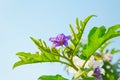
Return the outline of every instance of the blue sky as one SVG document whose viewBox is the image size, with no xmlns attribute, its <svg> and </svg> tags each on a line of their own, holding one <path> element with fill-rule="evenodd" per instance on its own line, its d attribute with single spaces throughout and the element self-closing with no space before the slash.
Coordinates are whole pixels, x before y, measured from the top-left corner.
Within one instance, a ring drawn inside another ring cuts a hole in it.
<svg viewBox="0 0 120 80">
<path fill-rule="evenodd" d="M 33 43 L 29 38 L 29 36 L 32 36 L 36 38 L 41 38 L 46 41 L 48 45 L 50 45 L 49 38 L 49 37 L 54 36 L 55 36 L 60 33 L 70 34 L 69 28 L 69 24 L 71 24 L 75 25 L 75 21 L 76 17 L 77 17 L 82 20 L 87 16 L 91 14 L 95 14 L 99 17 L 94 18 L 89 22 L 85 31 L 85 38 L 87 35 L 89 30 L 94 26 L 98 26 L 104 25 L 107 27 L 120 23 L 120 1 L 118 0 L 98 0 L 48 0 L 0 0 L 0 51 L 0 64 L 1 62 L 0 70 L 1 80 L 37 80 L 38 77 L 43 74 L 54 74 L 59 73 L 70 79 L 72 75 L 68 75 L 65 71 L 63 65 L 59 64 L 53 64 L 55 63 L 49 64 L 35 64 L 22 66 L 12 70 L 12 66 L 14 62 L 18 60 L 17 56 L 15 54 L 20 51 L 34 52 L 38 51 L 38 50 Z M 116 38 L 112 40 L 115 42 L 111 44 L 109 48 L 116 47 L 114 48 L 120 49 L 119 45 L 120 43 L 120 38 Z M 119 54 L 116 55 L 114 55 L 114 61 L 120 57 L 117 57 Z"/>
</svg>

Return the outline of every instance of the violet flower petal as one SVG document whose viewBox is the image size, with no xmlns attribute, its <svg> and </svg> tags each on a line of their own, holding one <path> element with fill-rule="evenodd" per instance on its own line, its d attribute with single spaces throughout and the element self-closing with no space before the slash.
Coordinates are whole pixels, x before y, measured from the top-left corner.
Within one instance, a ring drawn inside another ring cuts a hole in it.
<svg viewBox="0 0 120 80">
<path fill-rule="evenodd" d="M 66 36 L 66 40 L 68 40 L 72 38 L 72 36 L 68 35 L 70 36 Z"/>
<path fill-rule="evenodd" d="M 103 80 L 101 76 L 100 77 L 101 72 L 98 66 L 97 69 L 96 67 L 94 71 L 95 77 L 99 80 Z"/>
<path fill-rule="evenodd" d="M 49 41 L 53 42 L 57 42 L 56 38 L 51 38 L 53 37 L 49 38 Z"/>
<path fill-rule="evenodd" d="M 64 44 L 64 46 L 68 46 L 68 42 L 66 41 L 62 44 Z"/>
<path fill-rule="evenodd" d="M 95 77 L 99 80 L 103 80 L 101 76 L 97 76 Z"/>
<path fill-rule="evenodd" d="M 55 44 L 54 42 L 52 46 L 55 47 L 60 46 L 60 44 L 59 44 L 55 42 Z"/>
<path fill-rule="evenodd" d="M 96 75 L 100 75 L 101 73 L 100 69 L 99 68 L 95 68 L 94 72 Z"/>
</svg>

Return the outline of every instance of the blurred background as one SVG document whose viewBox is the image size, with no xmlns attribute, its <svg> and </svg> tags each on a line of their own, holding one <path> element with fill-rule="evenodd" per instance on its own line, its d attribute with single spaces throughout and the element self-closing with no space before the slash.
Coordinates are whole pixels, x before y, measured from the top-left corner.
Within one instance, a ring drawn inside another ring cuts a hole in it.
<svg viewBox="0 0 120 80">
<path fill-rule="evenodd" d="M 64 68 L 64 65 L 52 63 L 52 64 L 47 63 L 38 64 L 26 65 L 19 67 L 18 67 L 13 70 L 12 69 L 13 64 L 18 60 L 17 56 L 15 54 L 20 51 L 33 52 L 33 53 L 39 50 L 37 48 L 29 38 L 31 36 L 35 38 L 41 38 L 46 41 L 46 43 L 50 46 L 51 46 L 51 42 L 49 42 L 49 37 L 54 37 L 58 34 L 63 33 L 67 35 L 70 35 L 69 24 L 71 24 L 75 27 L 75 20 L 77 16 L 80 20 L 82 20 L 89 15 L 94 14 L 98 16 L 96 17 L 91 19 L 89 23 L 87 25 L 86 29 L 84 33 L 84 39 L 87 39 L 87 35 L 89 31 L 92 27 L 96 26 L 98 27 L 103 25 L 107 27 L 107 28 L 116 24 L 120 23 L 120 1 L 118 0 L 67 0 L 0 0 L 0 80 L 37 80 L 38 77 L 42 75 L 47 74 L 47 75 L 51 74 L 55 75 L 56 74 L 60 74 L 69 79 L 71 79 L 72 75 L 67 73 Z M 112 40 L 114 42 L 107 48 L 109 49 L 113 48 L 120 49 L 119 44 L 120 46 L 120 37 Z M 120 58 L 120 53 L 113 55 L 113 63 Z"/>
</svg>

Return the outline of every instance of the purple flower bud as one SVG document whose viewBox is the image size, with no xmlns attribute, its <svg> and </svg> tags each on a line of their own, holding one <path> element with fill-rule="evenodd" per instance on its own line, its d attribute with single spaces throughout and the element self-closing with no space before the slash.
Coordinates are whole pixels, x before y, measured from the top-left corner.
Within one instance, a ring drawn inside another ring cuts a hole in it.
<svg viewBox="0 0 120 80">
<path fill-rule="evenodd" d="M 101 73 L 100 70 L 97 66 L 97 68 L 95 68 L 94 72 L 98 77 Z"/>
<path fill-rule="evenodd" d="M 101 76 L 97 76 L 95 77 L 99 80 L 103 80 Z"/>
<path fill-rule="evenodd" d="M 94 69 L 94 76 L 99 80 L 103 80 L 101 76 L 100 77 L 101 72 L 99 68 L 100 67 L 98 67 Z"/>
<path fill-rule="evenodd" d="M 52 43 L 53 41 L 53 47 L 61 46 L 65 45 L 63 46 L 68 46 L 68 40 L 72 38 L 71 37 L 69 34 L 69 36 L 65 36 L 62 32 L 62 34 L 57 35 L 57 37 L 53 38 L 52 37 L 49 39 Z"/>
</svg>

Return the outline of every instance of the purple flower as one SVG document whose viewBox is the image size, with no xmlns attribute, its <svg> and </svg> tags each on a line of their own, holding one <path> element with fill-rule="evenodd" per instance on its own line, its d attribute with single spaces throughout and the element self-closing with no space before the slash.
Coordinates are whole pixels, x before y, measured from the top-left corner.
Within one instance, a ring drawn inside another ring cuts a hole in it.
<svg viewBox="0 0 120 80">
<path fill-rule="evenodd" d="M 99 68 L 100 67 L 98 67 L 94 69 L 94 76 L 99 80 L 103 80 L 101 76 L 100 77 L 101 72 Z"/>
<path fill-rule="evenodd" d="M 101 73 L 101 72 L 99 68 L 97 68 L 99 67 L 95 68 L 94 72 L 98 77 Z"/>
<path fill-rule="evenodd" d="M 95 77 L 99 80 L 103 80 L 101 76 L 97 76 Z"/>
<path fill-rule="evenodd" d="M 63 46 L 68 46 L 68 40 L 72 38 L 71 37 L 69 34 L 69 36 L 65 36 L 62 32 L 62 34 L 56 35 L 58 36 L 54 38 L 52 37 L 49 39 L 52 43 L 53 41 L 53 47 L 61 46 L 65 45 Z"/>
</svg>

